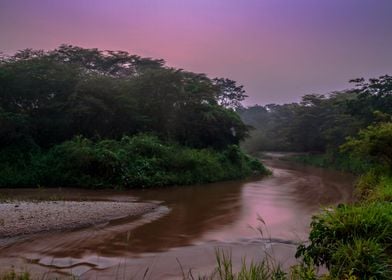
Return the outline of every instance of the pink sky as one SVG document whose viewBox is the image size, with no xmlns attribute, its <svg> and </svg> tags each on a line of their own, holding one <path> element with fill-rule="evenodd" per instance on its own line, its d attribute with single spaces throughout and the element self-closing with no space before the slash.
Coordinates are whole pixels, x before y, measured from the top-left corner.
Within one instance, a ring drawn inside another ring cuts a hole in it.
<svg viewBox="0 0 392 280">
<path fill-rule="evenodd" d="M 322 93 L 349 87 L 347 80 L 357 77 L 373 77 L 385 74 L 392 74 L 392 16 L 392 1 L 386 0 L 190 0 L 66 0 L 0 0 L 0 52 L 11 53 L 24 48 L 52 49 L 63 43 L 104 49 L 125 50 L 139 55 L 165 59 L 169 65 L 193 71 L 206 73 L 211 77 L 228 77 L 244 85 L 249 97 L 245 104 L 261 104 L 297 101 L 301 95 L 309 93 Z"/>
</svg>

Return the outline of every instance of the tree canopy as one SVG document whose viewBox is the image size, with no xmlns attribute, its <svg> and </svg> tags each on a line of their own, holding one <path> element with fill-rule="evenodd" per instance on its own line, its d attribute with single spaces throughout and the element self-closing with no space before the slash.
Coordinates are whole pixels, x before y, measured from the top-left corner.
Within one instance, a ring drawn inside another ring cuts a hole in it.
<svg viewBox="0 0 392 280">
<path fill-rule="evenodd" d="M 247 134 L 248 128 L 235 113 L 233 109 L 239 107 L 241 102 L 246 96 L 242 86 L 237 85 L 235 81 L 221 78 L 211 79 L 204 75 L 173 68 L 166 66 L 164 60 L 159 59 L 145 58 L 122 51 L 103 51 L 96 49 L 89 49 L 68 45 L 62 45 L 58 48 L 50 51 L 25 49 L 9 57 L 2 56 L 0 63 L 0 124 L 0 141 L 3 145 L 27 140 L 42 147 L 49 147 L 70 139 L 76 135 L 82 135 L 91 139 L 119 139 L 125 135 L 133 135 L 139 133 L 153 133 L 165 140 L 169 140 L 196 147 L 205 147 L 222 148 L 231 144 L 238 144 Z"/>
</svg>

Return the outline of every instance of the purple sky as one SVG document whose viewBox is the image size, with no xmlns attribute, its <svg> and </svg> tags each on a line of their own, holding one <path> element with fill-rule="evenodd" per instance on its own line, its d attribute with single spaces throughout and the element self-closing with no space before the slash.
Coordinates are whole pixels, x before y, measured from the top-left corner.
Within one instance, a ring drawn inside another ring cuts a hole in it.
<svg viewBox="0 0 392 280">
<path fill-rule="evenodd" d="M 309 93 L 322 93 L 347 88 L 349 79 L 359 77 L 376 77 L 383 74 L 392 74 L 392 0 L 111 0 L 0 0 L 0 52 L 11 53 L 24 48 L 52 49 L 63 43 L 87 47 L 116 50 L 125 50 L 139 55 L 165 59 L 169 65 L 193 71 L 206 73 L 211 77 L 228 77 L 244 85 L 249 96 L 246 105 L 298 101 L 301 95 Z"/>
</svg>

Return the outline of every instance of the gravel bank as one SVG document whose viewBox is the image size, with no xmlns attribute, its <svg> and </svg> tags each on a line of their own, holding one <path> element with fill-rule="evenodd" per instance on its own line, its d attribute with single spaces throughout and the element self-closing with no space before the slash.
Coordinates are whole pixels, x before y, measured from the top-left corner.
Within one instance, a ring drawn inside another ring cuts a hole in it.
<svg viewBox="0 0 392 280">
<path fill-rule="evenodd" d="M 104 202 L 100 201 L 90 202 L 60 201 L 52 201 L 48 202 L 12 202 L 0 203 L 0 238 L 10 237 L 47 231 L 53 231 L 80 228 L 105 223 L 111 220 L 117 219 L 129 216 L 137 216 L 152 211 L 157 208 L 157 204 L 149 203 L 119 202 Z"/>
</svg>

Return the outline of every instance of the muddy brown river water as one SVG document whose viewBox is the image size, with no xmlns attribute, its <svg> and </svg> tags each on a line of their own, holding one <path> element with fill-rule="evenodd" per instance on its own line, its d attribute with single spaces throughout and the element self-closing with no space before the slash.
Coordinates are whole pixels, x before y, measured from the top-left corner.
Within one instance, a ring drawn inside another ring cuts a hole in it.
<svg viewBox="0 0 392 280">
<path fill-rule="evenodd" d="M 154 201 L 160 205 L 157 210 L 136 218 L 125 218 L 95 227 L 63 232 L 43 233 L 29 236 L 0 240 L 0 268 L 5 269 L 13 265 L 38 275 L 66 277 L 70 274 L 86 279 L 181 279 L 182 271 L 191 271 L 194 276 L 211 272 L 215 264 L 215 250 L 221 249 L 231 253 L 235 268 L 239 266 L 243 257 L 249 260 L 260 260 L 267 255 L 287 266 L 295 262 L 294 255 L 297 244 L 306 241 L 311 216 L 322 207 L 350 201 L 352 197 L 354 177 L 348 174 L 329 170 L 305 166 L 281 160 L 276 157 L 263 161 L 273 172 L 272 176 L 245 181 L 225 182 L 205 185 L 119 192 L 115 191 L 93 191 L 75 189 L 57 190 L 40 190 L 40 195 L 53 197 L 58 196 L 67 199 L 81 199 L 125 201 Z M 37 194 L 37 190 L 28 190 L 1 190 L 9 195 L 19 198 Z"/>
</svg>

